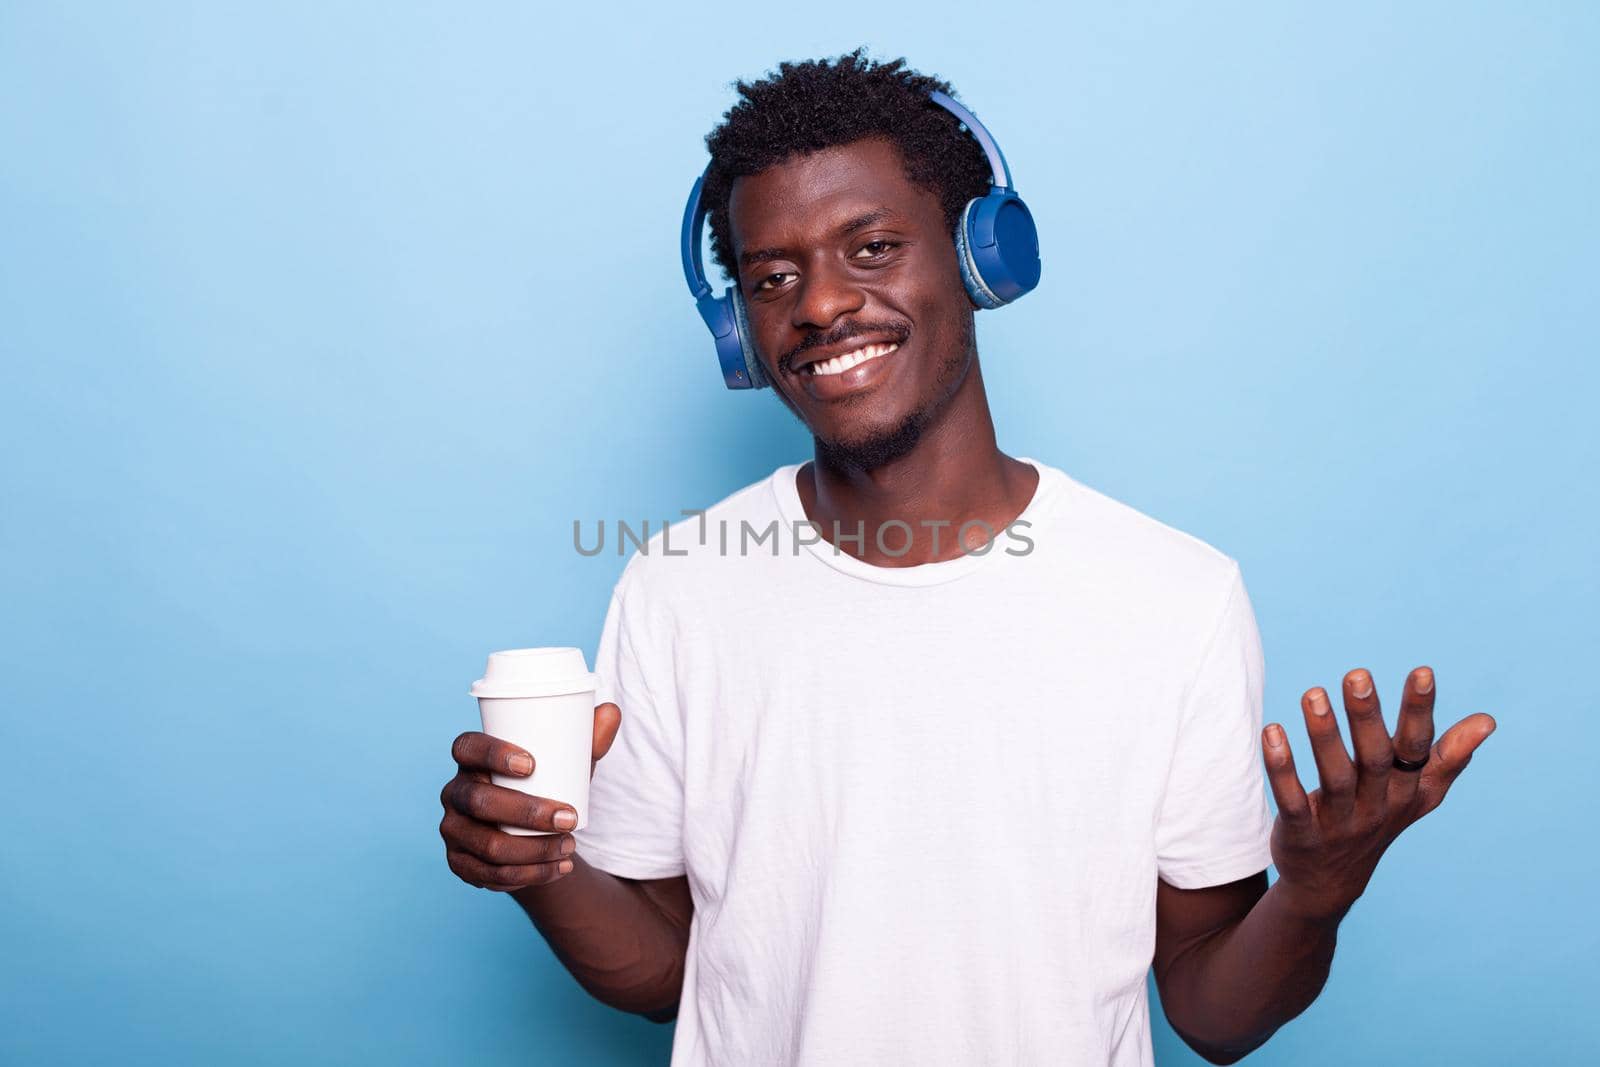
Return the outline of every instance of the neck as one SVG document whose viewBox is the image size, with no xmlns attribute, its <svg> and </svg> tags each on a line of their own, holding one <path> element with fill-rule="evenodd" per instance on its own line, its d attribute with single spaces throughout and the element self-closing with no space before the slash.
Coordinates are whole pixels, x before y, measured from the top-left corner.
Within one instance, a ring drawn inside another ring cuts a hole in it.
<svg viewBox="0 0 1600 1067">
<path fill-rule="evenodd" d="M 913 450 L 896 460 L 869 470 L 835 464 L 819 446 L 813 462 L 803 465 L 795 483 L 808 518 L 817 523 L 824 537 L 848 553 L 876 566 L 910 566 L 953 559 L 992 540 L 1025 509 L 1037 486 L 1038 474 L 1033 468 L 999 451 L 978 363 L 975 359 L 940 417 L 926 427 Z M 834 537 L 835 522 L 841 534 L 852 536 L 864 527 L 863 543 Z M 962 540 L 957 540 L 963 523 L 971 523 Z"/>
</svg>

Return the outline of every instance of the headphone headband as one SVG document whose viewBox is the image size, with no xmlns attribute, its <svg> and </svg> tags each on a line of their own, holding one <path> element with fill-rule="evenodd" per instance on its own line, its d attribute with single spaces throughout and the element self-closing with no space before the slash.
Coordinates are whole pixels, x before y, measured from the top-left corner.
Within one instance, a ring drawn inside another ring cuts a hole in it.
<svg viewBox="0 0 1600 1067">
<path fill-rule="evenodd" d="M 929 94 L 931 100 L 961 120 L 983 149 L 990 165 L 995 190 L 1003 192 L 1012 190 L 1011 179 L 1009 169 L 996 141 L 974 114 L 943 92 L 934 91 Z"/>
<path fill-rule="evenodd" d="M 705 170 L 695 181 L 690 193 L 682 224 L 681 245 L 682 262 L 686 280 L 691 293 L 697 300 L 711 293 L 711 288 L 706 279 L 702 264 L 701 241 L 701 226 L 708 209 L 702 203 L 701 194 L 711 167 L 709 163 Z"/>
</svg>

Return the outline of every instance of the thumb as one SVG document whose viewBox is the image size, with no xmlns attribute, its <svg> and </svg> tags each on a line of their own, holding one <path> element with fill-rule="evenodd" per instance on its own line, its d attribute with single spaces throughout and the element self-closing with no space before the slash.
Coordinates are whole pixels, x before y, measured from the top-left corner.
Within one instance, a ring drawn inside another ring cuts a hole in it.
<svg viewBox="0 0 1600 1067">
<path fill-rule="evenodd" d="M 591 765 L 591 776 L 598 760 L 606 755 L 614 741 L 620 726 L 621 714 L 619 707 L 615 703 L 607 702 L 595 707 Z"/>
</svg>

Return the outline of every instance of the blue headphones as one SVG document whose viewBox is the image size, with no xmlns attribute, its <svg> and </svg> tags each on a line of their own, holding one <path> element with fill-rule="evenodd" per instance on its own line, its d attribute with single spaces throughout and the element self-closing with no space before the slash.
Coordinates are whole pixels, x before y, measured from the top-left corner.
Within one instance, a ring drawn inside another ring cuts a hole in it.
<svg viewBox="0 0 1600 1067">
<path fill-rule="evenodd" d="M 1010 172 L 995 140 L 972 113 L 943 92 L 933 91 L 929 99 L 958 118 L 983 148 L 992 172 L 992 186 L 987 195 L 967 202 L 954 233 L 961 277 L 972 302 L 980 308 L 993 309 L 1014 301 L 1037 286 L 1041 272 L 1037 234 L 1031 213 L 1011 185 Z M 701 230 L 708 208 L 700 199 L 709 165 L 691 188 L 682 224 L 681 253 L 685 278 L 700 315 L 713 335 L 726 386 L 731 389 L 761 388 L 771 386 L 753 345 L 745 303 L 737 280 L 718 298 L 706 280 L 701 257 Z"/>
</svg>

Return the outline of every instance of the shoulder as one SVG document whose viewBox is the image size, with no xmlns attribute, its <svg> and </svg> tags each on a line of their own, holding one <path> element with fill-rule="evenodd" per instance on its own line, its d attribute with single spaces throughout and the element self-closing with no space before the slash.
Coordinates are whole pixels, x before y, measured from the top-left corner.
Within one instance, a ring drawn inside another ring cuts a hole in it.
<svg viewBox="0 0 1600 1067">
<path fill-rule="evenodd" d="M 776 536 L 782 519 L 774 494 L 774 480 L 786 474 L 792 478 L 794 465 L 784 466 L 702 508 L 689 508 L 680 519 L 651 525 L 649 537 L 633 548 L 616 587 L 616 596 L 642 608 L 648 604 L 667 607 L 688 599 L 715 598 L 717 589 L 748 579 L 749 564 L 740 565 L 750 555 L 740 551 L 740 545 L 760 536 Z"/>
<path fill-rule="evenodd" d="M 1238 561 L 1212 544 L 1052 467 L 1061 487 L 1053 514 L 1055 528 L 1064 542 L 1067 555 L 1102 578 L 1150 605 L 1187 606 L 1202 614 L 1220 611 L 1241 579 Z"/>
</svg>

